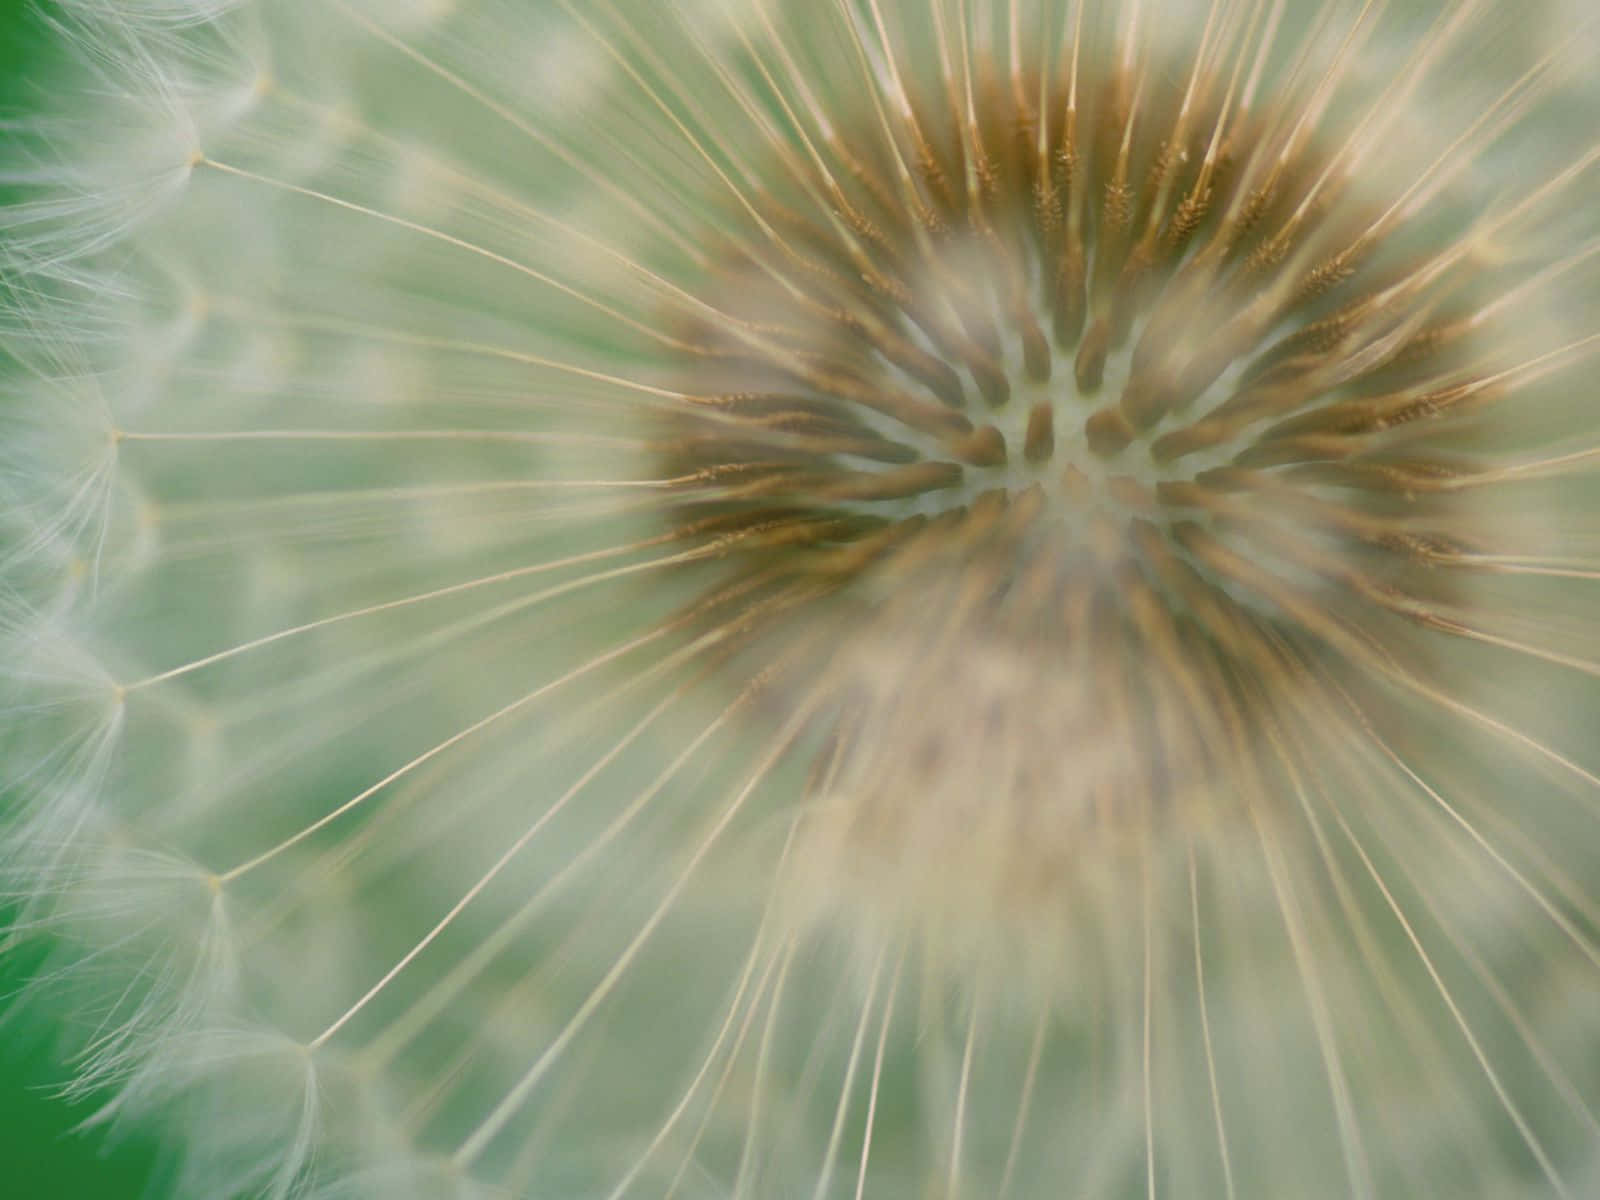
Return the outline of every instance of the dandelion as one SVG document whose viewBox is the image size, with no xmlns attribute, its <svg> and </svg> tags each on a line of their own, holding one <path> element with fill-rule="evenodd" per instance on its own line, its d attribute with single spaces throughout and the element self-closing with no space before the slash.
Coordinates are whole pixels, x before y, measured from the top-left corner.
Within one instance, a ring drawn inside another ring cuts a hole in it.
<svg viewBox="0 0 1600 1200">
<path fill-rule="evenodd" d="M 155 1123 L 182 1149 L 181 1197 L 1571 1197 L 1600 1190 L 1600 409 L 1600 177 L 1593 18 L 1562 4 L 1376 0 L 560 0 L 524 5 L 418 0 L 73 0 L 59 26 L 78 66 L 14 148 L 24 199 L 4 211 L 4 821 L 0 876 L 55 957 L 33 990 L 78 1046 L 72 1088 L 105 1120 Z"/>
</svg>

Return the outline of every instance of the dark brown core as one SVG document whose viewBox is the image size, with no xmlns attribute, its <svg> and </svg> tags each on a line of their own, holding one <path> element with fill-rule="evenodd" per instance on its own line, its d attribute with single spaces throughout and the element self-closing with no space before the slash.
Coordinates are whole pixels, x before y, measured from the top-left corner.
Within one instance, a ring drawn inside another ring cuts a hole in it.
<svg viewBox="0 0 1600 1200">
<path fill-rule="evenodd" d="M 1352 721 L 1381 707 L 1385 680 L 1416 665 L 1416 625 L 1438 627 L 1456 597 L 1450 565 L 1465 552 L 1459 486 L 1471 473 L 1472 416 L 1495 387 L 1466 334 L 1473 298 L 1435 245 L 1345 176 L 1346 137 L 1293 124 L 1296 103 L 1252 112 L 1240 76 L 1181 66 L 1091 67 L 1070 57 L 1050 80 L 988 72 L 918 92 L 901 111 L 893 91 L 848 121 L 777 146 L 753 169 L 762 184 L 707 220 L 712 269 L 671 316 L 670 382 L 685 398 L 659 430 L 658 457 L 676 484 L 668 514 L 672 535 L 706 552 L 701 599 L 682 618 L 736 684 L 765 672 L 773 693 L 814 713 L 823 746 L 812 775 L 818 796 L 846 796 L 855 837 L 892 853 L 913 834 L 911 807 L 950 792 L 1003 798 L 1025 876 L 1054 872 L 1089 828 L 1145 828 L 1149 813 L 1239 803 L 1273 768 L 1258 748 L 1307 699 Z"/>
</svg>

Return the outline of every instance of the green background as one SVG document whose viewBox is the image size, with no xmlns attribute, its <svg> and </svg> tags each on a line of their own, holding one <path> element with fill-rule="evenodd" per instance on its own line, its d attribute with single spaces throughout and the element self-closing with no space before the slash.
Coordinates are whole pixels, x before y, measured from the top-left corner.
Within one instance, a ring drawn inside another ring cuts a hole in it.
<svg viewBox="0 0 1600 1200">
<path fill-rule="evenodd" d="M 93 1105 L 70 1106 L 58 1098 L 58 1086 L 70 1069 L 57 1054 L 46 1012 L 19 1012 L 10 999 L 40 969 L 43 947 L 27 944 L 23 948 L 0 951 L 0 1194 L 8 1200 L 165 1200 L 164 1190 L 156 1180 L 157 1153 L 151 1140 L 124 1136 L 108 1137 L 104 1131 L 81 1132 L 76 1129 L 93 1111 Z M 0 0 L 0 173 L 13 152 L 3 130 L 15 118 L 48 106 L 52 35 L 39 15 L 49 9 L 35 0 Z M 9 929 L 15 911 L 0 906 L 0 930 Z M 13 199 L 0 184 L 0 205 Z"/>
</svg>

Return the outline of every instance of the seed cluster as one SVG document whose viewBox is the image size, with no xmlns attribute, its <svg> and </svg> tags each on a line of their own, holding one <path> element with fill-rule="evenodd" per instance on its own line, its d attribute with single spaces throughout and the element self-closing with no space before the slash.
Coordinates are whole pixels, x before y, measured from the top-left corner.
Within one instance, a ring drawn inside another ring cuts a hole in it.
<svg viewBox="0 0 1600 1200">
<path fill-rule="evenodd" d="M 1348 717 L 1351 662 L 1380 684 L 1399 669 L 1396 626 L 1448 628 L 1463 559 L 1473 414 L 1507 383 L 1475 356 L 1473 294 L 1483 276 L 1457 271 L 1466 243 L 1412 236 L 1398 212 L 1359 192 L 1342 168 L 1363 130 L 1318 131 L 1301 104 L 1252 112 L 1246 59 L 1227 72 L 1116 63 L 1098 69 L 1072 55 L 1057 77 L 1001 76 L 983 64 L 916 99 L 896 81 L 880 105 L 834 136 L 779 148 L 763 193 L 719 217 L 715 277 L 672 317 L 687 404 L 663 428 L 658 452 L 679 484 L 671 511 L 675 536 L 715 549 L 722 571 L 690 618 L 736 649 L 800 637 L 786 684 L 814 699 L 828 733 L 814 788 L 851 797 L 849 822 L 903 848 L 918 821 L 954 822 L 943 836 L 967 840 L 1000 796 L 1007 877 L 1050 877 L 1087 828 L 1142 828 L 1149 813 L 1197 806 L 1210 780 L 1241 796 L 1244 762 L 1285 690 L 1321 689 L 1327 712 Z"/>
</svg>

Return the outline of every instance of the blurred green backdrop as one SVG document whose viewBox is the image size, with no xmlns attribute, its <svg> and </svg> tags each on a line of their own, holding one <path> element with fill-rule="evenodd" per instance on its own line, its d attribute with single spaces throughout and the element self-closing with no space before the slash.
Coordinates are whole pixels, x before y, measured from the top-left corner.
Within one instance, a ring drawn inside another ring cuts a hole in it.
<svg viewBox="0 0 1600 1200">
<path fill-rule="evenodd" d="M 56 1098 L 56 1087 L 67 1072 L 52 1042 L 47 1013 L 17 1013 L 10 998 L 41 967 L 42 947 L 29 946 L 0 953 L 0 1194 L 8 1200 L 166 1200 L 155 1174 L 156 1152 L 149 1140 L 74 1131 L 92 1111 L 92 1106 L 69 1106 Z M 15 198 L 4 182 L 13 152 L 3 131 L 17 118 L 48 103 L 52 38 L 41 16 L 51 6 L 38 0 L 0 0 L 0 205 Z M 15 910 L 0 906 L 0 931 L 9 930 Z"/>
</svg>

